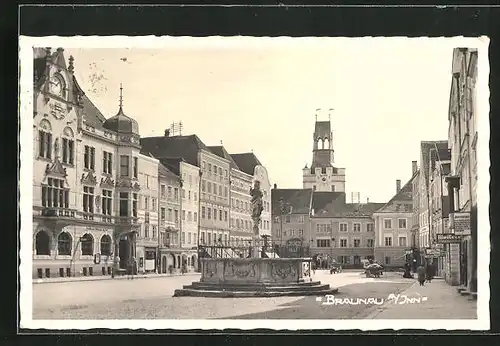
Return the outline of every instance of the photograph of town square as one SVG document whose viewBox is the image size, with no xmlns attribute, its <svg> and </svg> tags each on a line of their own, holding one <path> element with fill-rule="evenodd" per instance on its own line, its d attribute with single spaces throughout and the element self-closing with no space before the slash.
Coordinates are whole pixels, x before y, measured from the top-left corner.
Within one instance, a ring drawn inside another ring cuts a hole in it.
<svg viewBox="0 0 500 346">
<path fill-rule="evenodd" d="M 343 51 L 334 45 L 324 48 L 276 47 L 174 49 L 33 47 L 33 177 L 32 230 L 22 230 L 32 233 L 32 315 L 33 320 L 233 319 L 477 319 L 478 279 L 477 153 L 478 133 L 478 49 L 418 42 L 378 43 L 363 45 L 352 44 Z"/>
</svg>

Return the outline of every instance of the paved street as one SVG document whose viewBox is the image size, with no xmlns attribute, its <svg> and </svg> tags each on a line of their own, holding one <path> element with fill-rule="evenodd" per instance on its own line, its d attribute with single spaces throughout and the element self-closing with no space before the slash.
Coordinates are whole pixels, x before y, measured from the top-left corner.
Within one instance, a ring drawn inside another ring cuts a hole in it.
<svg viewBox="0 0 500 346">
<path fill-rule="evenodd" d="M 37 284 L 33 284 L 33 318 L 38 319 L 199 319 L 219 318 L 284 319 L 291 318 L 314 319 L 321 318 L 338 319 L 363 318 L 374 311 L 375 306 L 371 304 L 327 306 L 317 301 L 315 297 L 244 298 L 216 298 L 172 297 L 174 290 L 199 279 L 199 275 L 186 275 L 188 276 L 165 277 L 131 280 L 111 280 Z M 340 289 L 336 298 L 386 298 L 391 293 L 397 293 L 411 286 L 414 281 L 401 278 L 399 274 L 387 273 L 381 279 L 367 279 L 359 272 L 354 271 L 331 275 L 325 271 L 317 271 L 313 280 L 320 280 Z"/>
</svg>

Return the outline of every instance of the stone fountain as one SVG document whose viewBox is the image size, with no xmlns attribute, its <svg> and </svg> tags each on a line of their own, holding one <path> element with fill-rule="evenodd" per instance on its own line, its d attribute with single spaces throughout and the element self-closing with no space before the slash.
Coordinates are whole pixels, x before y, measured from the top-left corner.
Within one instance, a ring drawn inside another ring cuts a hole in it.
<svg viewBox="0 0 500 346">
<path fill-rule="evenodd" d="M 201 258 L 201 278 L 199 282 L 195 282 L 180 289 L 175 290 L 174 297 L 185 296 L 208 297 L 262 297 L 318 295 L 335 294 L 339 290 L 317 281 L 312 281 L 310 274 L 310 258 L 261 258 L 259 226 L 263 209 L 262 197 L 263 195 L 260 189 L 260 182 L 256 180 L 250 192 L 252 199 L 253 241 L 252 253 L 250 258 Z"/>
</svg>

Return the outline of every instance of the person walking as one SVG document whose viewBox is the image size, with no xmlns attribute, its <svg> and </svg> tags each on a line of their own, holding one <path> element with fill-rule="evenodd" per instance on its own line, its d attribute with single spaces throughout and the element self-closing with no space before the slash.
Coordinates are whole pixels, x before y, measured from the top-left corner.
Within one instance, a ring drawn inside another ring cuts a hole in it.
<svg viewBox="0 0 500 346">
<path fill-rule="evenodd" d="M 433 268 L 432 264 L 428 263 L 426 267 L 426 279 L 428 283 L 431 283 L 431 281 L 433 277 Z"/>
<path fill-rule="evenodd" d="M 418 281 L 420 285 L 420 286 L 424 286 L 426 277 L 426 268 L 422 265 L 420 265 L 417 269 L 417 275 Z"/>
</svg>

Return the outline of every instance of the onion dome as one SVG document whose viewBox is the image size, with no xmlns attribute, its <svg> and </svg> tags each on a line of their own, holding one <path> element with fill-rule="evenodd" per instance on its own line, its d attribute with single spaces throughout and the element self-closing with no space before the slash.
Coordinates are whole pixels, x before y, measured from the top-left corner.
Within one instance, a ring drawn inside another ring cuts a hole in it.
<svg viewBox="0 0 500 346">
<path fill-rule="evenodd" d="M 118 113 L 114 116 L 108 119 L 104 122 L 103 127 L 109 130 L 111 130 L 121 134 L 132 134 L 139 135 L 139 127 L 137 121 L 128 116 L 124 114 L 123 110 L 122 95 L 122 87 L 120 84 L 120 98 L 119 109 Z"/>
</svg>

